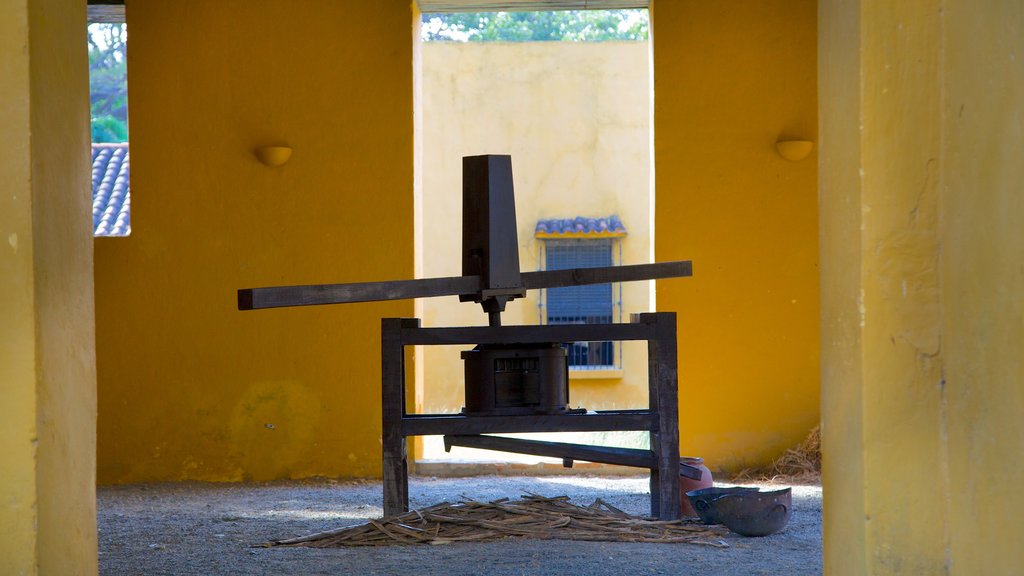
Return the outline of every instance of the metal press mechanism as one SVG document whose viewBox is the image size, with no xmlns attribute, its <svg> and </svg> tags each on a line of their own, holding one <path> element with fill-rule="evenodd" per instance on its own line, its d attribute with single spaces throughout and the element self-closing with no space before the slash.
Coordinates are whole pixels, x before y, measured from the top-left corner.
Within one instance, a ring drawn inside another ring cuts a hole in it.
<svg viewBox="0 0 1024 576">
<path fill-rule="evenodd" d="M 502 326 L 501 315 L 508 302 L 536 289 L 692 276 L 691 261 L 680 261 L 638 265 L 531 272 L 520 272 L 511 157 L 506 155 L 484 155 L 463 158 L 463 216 L 462 277 L 242 289 L 237 292 L 239 310 L 458 295 L 460 301 L 479 303 L 488 315 L 488 327 L 421 327 L 418 319 L 382 318 L 382 379 L 384 516 L 408 511 L 408 462 L 406 437 L 422 435 L 444 435 L 446 449 L 454 445 L 561 458 L 570 467 L 575 459 L 651 469 L 651 513 L 665 520 L 680 516 L 679 476 L 700 473 L 680 464 L 678 437 L 676 320 L 674 312 L 635 314 L 629 323 L 558 325 Z M 649 400 L 647 409 L 599 411 L 569 409 L 569 381 L 565 342 L 645 339 L 648 343 Z M 461 353 L 465 366 L 465 408 L 461 414 L 411 414 L 406 411 L 404 346 L 475 344 L 476 348 Z M 503 433 L 564 431 L 625 431 L 649 431 L 651 449 L 615 448 L 492 436 Z"/>
</svg>

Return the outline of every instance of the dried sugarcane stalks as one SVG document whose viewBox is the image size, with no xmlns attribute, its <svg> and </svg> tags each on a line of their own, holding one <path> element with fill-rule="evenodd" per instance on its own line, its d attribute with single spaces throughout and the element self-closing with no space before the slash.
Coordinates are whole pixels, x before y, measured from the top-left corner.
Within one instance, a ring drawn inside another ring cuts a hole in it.
<svg viewBox="0 0 1024 576">
<path fill-rule="evenodd" d="M 720 547 L 728 547 L 720 538 L 726 531 L 721 527 L 698 524 L 684 520 L 666 521 L 632 516 L 599 499 L 586 508 L 571 504 L 567 496 L 549 498 L 535 495 L 528 495 L 516 502 L 505 498 L 486 503 L 464 500 L 454 504 L 446 502 L 393 517 L 374 520 L 364 524 L 288 539 L 269 542 L 263 546 L 302 546 L 315 547 L 376 546 L 396 544 L 440 544 L 469 541 L 489 541 L 513 536 L 543 539 L 699 544 Z"/>
</svg>

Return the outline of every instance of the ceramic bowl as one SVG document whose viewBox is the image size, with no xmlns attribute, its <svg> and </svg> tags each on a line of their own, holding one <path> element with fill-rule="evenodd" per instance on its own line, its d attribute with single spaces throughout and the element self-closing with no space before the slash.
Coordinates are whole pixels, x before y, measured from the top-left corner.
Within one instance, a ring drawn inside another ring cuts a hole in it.
<svg viewBox="0 0 1024 576">
<path fill-rule="evenodd" d="M 719 524 L 718 513 L 715 502 L 723 496 L 747 492 L 757 492 L 760 490 L 755 487 L 710 487 L 687 492 L 686 495 L 691 505 L 704 524 Z"/>
<path fill-rule="evenodd" d="M 762 492 L 739 492 L 722 496 L 713 502 L 717 515 L 717 520 L 732 531 L 745 536 L 764 536 L 781 531 L 786 525 L 790 516 L 792 507 L 791 488 L 781 490 Z"/>
</svg>

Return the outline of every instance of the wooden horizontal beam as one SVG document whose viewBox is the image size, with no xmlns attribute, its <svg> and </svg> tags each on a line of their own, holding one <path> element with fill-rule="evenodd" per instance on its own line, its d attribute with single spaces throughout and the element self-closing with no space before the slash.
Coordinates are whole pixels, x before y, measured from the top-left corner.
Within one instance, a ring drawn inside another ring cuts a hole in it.
<svg viewBox="0 0 1024 576">
<path fill-rule="evenodd" d="M 651 280 L 692 276 L 692 261 L 670 261 L 657 263 L 604 267 L 565 269 L 522 273 L 522 284 L 527 290 L 582 285 Z"/>
<path fill-rule="evenodd" d="M 653 337 L 655 328 L 650 325 L 641 323 L 618 323 L 612 324 L 539 325 L 490 327 L 404 328 L 401 337 L 403 345 L 447 345 L 470 344 L 523 344 L 557 342 L 628 340 L 646 340 Z"/>
<path fill-rule="evenodd" d="M 431 415 L 421 414 L 403 416 L 401 423 L 401 436 L 446 435 L 464 435 L 498 433 L 542 432 L 555 431 L 579 432 L 596 431 L 649 431 L 658 429 L 659 416 L 646 411 L 604 411 L 594 414 L 506 416 Z"/>
<path fill-rule="evenodd" d="M 657 466 L 655 454 L 652 450 L 574 444 L 493 436 L 469 435 L 445 435 L 444 440 L 446 451 L 452 446 L 456 446 L 541 456 L 650 469 Z"/>
<path fill-rule="evenodd" d="M 430 297 L 477 294 L 485 290 L 478 275 L 452 277 L 390 281 L 252 288 L 237 290 L 238 310 L 394 300 Z M 530 272 L 521 274 L 522 288 L 526 290 L 584 285 L 692 276 L 692 264 L 689 260 L 649 264 Z"/>
<path fill-rule="evenodd" d="M 572 10 L 592 9 L 597 10 L 648 8 L 651 0 L 418 0 L 417 3 L 422 13 L 455 12 L 539 11 Z"/>
<path fill-rule="evenodd" d="M 244 289 L 238 290 L 238 310 L 248 310 L 281 307 L 396 300 L 440 296 L 449 296 L 473 292 L 480 289 L 480 279 L 477 275 L 441 278 L 337 284 L 308 285 Z"/>
<path fill-rule="evenodd" d="M 123 1 L 115 3 L 109 2 L 98 3 L 90 0 L 87 9 L 87 21 L 89 24 L 98 23 L 110 23 L 114 24 L 121 23 L 125 23 L 126 19 L 125 14 L 125 8 Z"/>
</svg>

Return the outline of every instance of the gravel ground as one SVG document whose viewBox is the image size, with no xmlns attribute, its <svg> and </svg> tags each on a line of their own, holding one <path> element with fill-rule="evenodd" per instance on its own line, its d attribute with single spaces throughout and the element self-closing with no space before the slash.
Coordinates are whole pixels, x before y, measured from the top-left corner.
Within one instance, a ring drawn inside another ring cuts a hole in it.
<svg viewBox="0 0 1024 576">
<path fill-rule="evenodd" d="M 176 575 L 180 574 L 311 575 L 369 574 L 442 575 L 668 574 L 733 575 L 816 575 L 821 573 L 821 488 L 816 486 L 794 486 L 794 514 L 784 532 L 764 538 L 746 538 L 731 533 L 725 539 L 730 548 L 682 544 L 651 544 L 508 539 L 489 543 L 325 549 L 303 548 L 252 548 L 256 544 L 364 522 L 382 515 L 380 482 L 344 483 L 324 481 L 261 484 L 172 484 L 99 487 L 98 492 L 100 571 L 102 575 Z M 598 497 L 630 513 L 649 514 L 648 480 L 640 477 L 483 477 L 451 479 L 410 478 L 410 506 L 417 509 L 464 496 L 479 501 L 518 496 L 527 492 L 548 496 L 569 495 L 575 504 L 587 505 Z"/>
</svg>

